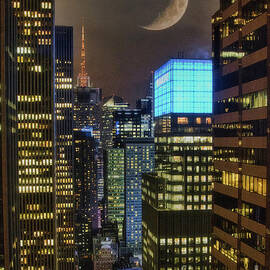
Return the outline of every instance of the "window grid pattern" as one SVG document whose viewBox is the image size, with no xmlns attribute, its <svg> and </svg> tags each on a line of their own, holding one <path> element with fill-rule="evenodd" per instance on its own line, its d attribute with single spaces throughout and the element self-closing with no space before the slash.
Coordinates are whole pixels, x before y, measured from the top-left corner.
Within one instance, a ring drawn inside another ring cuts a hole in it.
<svg viewBox="0 0 270 270">
<path fill-rule="evenodd" d="M 172 59 L 156 71 L 154 75 L 154 85 L 155 89 L 154 93 L 155 101 L 155 117 L 167 114 L 172 112 L 177 113 L 212 113 L 212 60 L 200 60 L 178 59 Z"/>
</svg>

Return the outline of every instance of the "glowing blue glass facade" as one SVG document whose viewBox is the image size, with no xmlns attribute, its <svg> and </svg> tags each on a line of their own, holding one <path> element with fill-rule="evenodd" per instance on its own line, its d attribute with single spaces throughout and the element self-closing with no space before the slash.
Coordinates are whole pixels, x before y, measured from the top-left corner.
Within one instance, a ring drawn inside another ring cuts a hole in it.
<svg viewBox="0 0 270 270">
<path fill-rule="evenodd" d="M 155 71 L 154 76 L 154 111 L 155 117 L 171 113 L 212 113 L 212 60 L 172 59 Z"/>
</svg>

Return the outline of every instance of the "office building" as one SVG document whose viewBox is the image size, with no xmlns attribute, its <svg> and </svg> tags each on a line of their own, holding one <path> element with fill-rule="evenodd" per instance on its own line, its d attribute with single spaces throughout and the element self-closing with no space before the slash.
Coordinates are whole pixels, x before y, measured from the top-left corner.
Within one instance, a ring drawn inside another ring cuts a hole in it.
<svg viewBox="0 0 270 270">
<path fill-rule="evenodd" d="M 99 270 L 106 269 L 111 270 L 113 265 L 118 258 L 119 247 L 117 230 L 115 234 L 114 231 L 108 231 L 102 230 L 101 234 L 99 234 L 93 238 L 93 259 L 94 269 Z M 111 228 L 115 229 L 115 227 L 111 227 Z"/>
<path fill-rule="evenodd" d="M 87 269 L 90 259 L 92 244 L 92 233 L 98 229 L 98 212 L 97 189 L 97 166 L 96 162 L 97 154 L 97 143 L 92 133 L 92 130 L 84 130 L 80 131 L 74 131 L 74 182 L 75 204 L 75 243 L 79 261 L 79 269 Z"/>
<path fill-rule="evenodd" d="M 110 245 L 111 245 L 111 241 L 109 239 L 105 239 L 102 243 L 102 246 L 98 251 L 94 258 L 94 270 L 111 270 L 117 258 L 113 253 L 113 251 Z"/>
<path fill-rule="evenodd" d="M 57 229 L 58 269 L 68 270 L 69 269 L 74 269 L 74 256 L 75 252 L 74 245 L 74 198 L 73 167 L 73 148 L 72 144 L 73 136 L 73 66 L 73 28 L 64 26 L 55 26 L 55 58 L 56 62 L 55 69 L 55 128 L 56 136 L 55 140 L 56 146 L 55 177 L 56 181 L 56 193 Z"/>
<path fill-rule="evenodd" d="M 124 149 L 122 148 L 112 148 L 107 150 L 106 154 L 105 165 L 105 178 L 106 180 L 105 185 L 106 195 L 107 215 L 107 219 L 112 222 L 117 222 L 119 239 L 123 241 L 123 228 L 125 208 L 124 186 L 125 180 L 125 170 Z"/>
<path fill-rule="evenodd" d="M 124 222 L 125 244 L 128 249 L 134 254 L 142 254 L 142 183 L 142 174 L 152 172 L 154 169 L 154 138 L 131 138 L 125 140 L 125 146 L 124 144 L 125 152 L 125 191 L 124 189 L 125 197 L 125 215 Z"/>
<path fill-rule="evenodd" d="M 154 73 L 155 124 L 155 173 L 143 175 L 142 186 L 143 214 L 143 269 L 210 269 L 211 236 L 212 182 L 212 137 L 211 131 L 212 95 L 212 62 L 208 60 L 176 59 L 171 59 Z"/>
<path fill-rule="evenodd" d="M 270 269 L 269 242 L 269 219 L 270 215 L 269 208 L 269 138 L 269 114 L 268 109 L 269 89 L 269 44 L 268 39 L 270 6 L 268 1 L 261 0 L 237 1 L 220 1 L 221 9 L 213 16 L 213 45 L 214 67 L 214 167 L 217 172 L 214 185 L 213 226 L 213 243 L 212 247 L 213 269 Z"/>
<path fill-rule="evenodd" d="M 55 148 L 54 141 L 54 67 L 55 64 L 54 53 L 54 0 L 45 1 L 37 0 L 35 1 L 12 1 L 13 6 L 17 21 L 17 59 L 18 93 L 17 97 L 18 143 L 18 186 L 20 209 L 18 222 L 20 231 L 20 235 L 18 239 L 20 243 L 20 269 L 57 269 L 56 210 L 55 178 L 54 171 Z"/>
<path fill-rule="evenodd" d="M 1 36 L 0 49 L 1 58 L 0 69 L 0 84 L 1 94 L 0 98 L 1 110 L 0 119 L 1 157 L 0 194 L 0 269 L 19 269 L 19 234 L 18 213 L 19 209 L 17 173 L 17 142 L 16 138 L 17 126 L 16 116 L 17 98 L 17 67 L 16 62 L 17 58 L 16 51 L 16 30 L 17 26 L 12 7 L 11 1 L 1 1 L 0 6 L 0 32 Z"/>
<path fill-rule="evenodd" d="M 95 138 L 100 139 L 99 115 L 100 115 L 99 111 L 99 107 L 102 96 L 101 89 L 97 88 L 91 87 L 90 78 L 86 70 L 86 59 L 85 36 L 85 30 L 83 25 L 82 28 L 82 36 L 81 55 L 80 72 L 77 79 L 77 86 L 74 90 L 74 130 L 80 130 L 86 128 L 93 128 L 93 134 Z"/>
<path fill-rule="evenodd" d="M 107 149 L 113 147 L 113 142 L 114 134 L 113 136 L 114 123 L 114 119 L 113 112 L 117 110 L 123 109 L 129 107 L 129 104 L 123 101 L 123 99 L 117 96 L 109 96 L 111 97 L 104 98 L 102 106 L 101 127 L 101 137 L 102 145 L 103 149 Z"/>
<path fill-rule="evenodd" d="M 149 138 L 152 134 L 152 101 L 150 97 L 138 101 L 136 109 L 130 109 L 126 103 L 121 99 L 114 96 L 105 100 L 103 107 L 103 126 L 110 122 L 103 134 L 103 146 L 107 145 L 108 149 L 105 153 L 106 160 L 105 167 L 105 195 L 109 221 L 117 221 L 119 226 L 119 238 L 125 241 L 126 248 L 140 254 L 141 246 L 141 179 L 142 173 L 152 171 L 153 167 L 153 142 Z M 147 152 L 151 158 L 150 160 L 143 160 Z M 132 213 L 133 209 L 136 212 Z"/>
<path fill-rule="evenodd" d="M 140 138 L 141 136 L 141 110 L 139 109 L 124 108 L 124 109 L 114 111 L 113 114 L 113 128 L 112 132 L 113 136 L 113 140 L 114 144 L 121 143 L 124 139 L 129 138 Z"/>
<path fill-rule="evenodd" d="M 96 88 L 91 85 L 90 78 L 86 70 L 86 58 L 85 35 L 85 30 L 83 25 L 82 28 L 82 36 L 81 57 L 80 72 L 77 79 L 77 85 L 74 90 L 74 130 L 77 131 L 84 129 L 92 129 L 93 135 L 99 144 L 98 149 L 98 158 L 97 156 L 98 172 L 97 178 L 98 186 L 98 199 L 100 202 L 103 198 L 104 194 L 103 185 L 104 187 L 103 168 L 103 153 L 101 145 L 101 109 L 102 91 L 100 88 Z"/>
<path fill-rule="evenodd" d="M 151 96 L 147 96 L 144 98 L 140 98 L 142 99 L 137 100 L 136 104 L 136 108 L 141 110 L 141 136 L 142 138 L 147 137 L 154 137 L 153 120 L 153 97 Z"/>
</svg>

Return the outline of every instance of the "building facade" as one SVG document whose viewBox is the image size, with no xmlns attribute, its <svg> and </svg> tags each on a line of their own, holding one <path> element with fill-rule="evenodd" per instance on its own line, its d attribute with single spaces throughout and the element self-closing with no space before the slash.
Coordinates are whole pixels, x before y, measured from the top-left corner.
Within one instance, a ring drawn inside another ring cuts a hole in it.
<svg viewBox="0 0 270 270">
<path fill-rule="evenodd" d="M 74 182 L 75 204 L 75 241 L 79 262 L 79 269 L 86 269 L 89 267 L 92 243 L 92 233 L 98 229 L 98 212 L 97 189 L 97 166 L 96 162 L 97 154 L 97 143 L 90 130 L 86 130 L 82 131 L 74 131 L 74 146 L 75 150 L 74 155 Z"/>
<path fill-rule="evenodd" d="M 134 254 L 142 254 L 142 174 L 152 172 L 154 169 L 154 138 L 131 138 L 125 140 L 125 187 L 125 213 L 124 224 L 125 244 L 128 249 Z"/>
<path fill-rule="evenodd" d="M 105 185 L 106 195 L 107 213 L 107 217 L 109 221 L 113 222 L 117 222 L 119 239 L 123 241 L 123 231 L 125 208 L 124 186 L 125 182 L 125 159 L 124 161 L 125 154 L 123 148 L 113 148 L 107 150 L 106 154 L 105 167 L 105 178 L 106 180 Z"/>
<path fill-rule="evenodd" d="M 17 160 L 18 168 L 18 186 L 20 209 L 18 224 L 20 231 L 20 269 L 56 269 L 57 265 L 56 214 L 56 202 L 54 166 L 54 159 L 55 155 L 54 146 L 54 68 L 55 64 L 54 53 L 54 0 L 40 1 L 12 1 L 17 23 L 17 59 L 18 65 L 17 70 L 18 82 L 17 108 L 18 132 L 18 156 Z"/>
<path fill-rule="evenodd" d="M 212 183 L 212 131 L 211 127 L 212 97 L 212 61 L 206 60 L 172 59 L 154 73 L 155 103 L 155 173 L 143 175 L 142 188 L 143 212 L 143 269 L 210 269 L 211 235 Z"/>
<path fill-rule="evenodd" d="M 129 104 L 123 101 L 123 99 L 117 96 L 109 96 L 111 97 L 104 98 L 102 106 L 101 121 L 101 137 L 102 145 L 103 149 L 107 149 L 113 147 L 113 142 L 114 134 L 113 136 L 114 123 L 114 119 L 113 112 L 117 110 L 123 109 L 129 107 Z"/>
<path fill-rule="evenodd" d="M 220 10 L 213 16 L 214 90 L 214 166 L 216 171 L 214 188 L 213 225 L 213 244 L 212 248 L 213 264 L 213 269 L 270 269 L 269 240 L 270 215 L 268 210 L 269 206 L 269 148 L 269 61 L 269 20 L 270 8 L 269 1 L 260 0 L 254 1 L 228 1 L 222 0 Z"/>
<path fill-rule="evenodd" d="M 0 87 L 1 91 L 0 102 L 1 107 L 0 122 L 1 153 L 0 198 L 0 269 L 19 269 L 19 234 L 18 213 L 19 209 L 18 190 L 18 180 L 17 182 L 18 173 L 16 161 L 17 161 L 17 118 L 16 114 L 17 104 L 17 74 L 16 31 L 17 25 L 13 11 L 13 7 L 11 1 L 0 1 L 0 52 L 1 56 L 0 69 Z"/>
<path fill-rule="evenodd" d="M 74 269 L 74 257 L 75 253 L 74 242 L 74 194 L 73 171 L 73 148 L 72 144 L 73 140 L 73 28 L 65 26 L 55 26 L 55 58 L 56 62 L 55 69 L 55 124 L 56 139 L 55 137 L 56 149 L 55 173 L 56 181 L 56 193 L 57 229 L 58 269 L 68 270 L 69 269 Z"/>
<path fill-rule="evenodd" d="M 141 137 L 143 138 L 150 137 L 154 137 L 153 120 L 153 97 L 151 96 L 147 96 L 144 98 L 140 98 L 142 99 L 137 100 L 136 104 L 136 108 L 141 110 Z"/>
</svg>

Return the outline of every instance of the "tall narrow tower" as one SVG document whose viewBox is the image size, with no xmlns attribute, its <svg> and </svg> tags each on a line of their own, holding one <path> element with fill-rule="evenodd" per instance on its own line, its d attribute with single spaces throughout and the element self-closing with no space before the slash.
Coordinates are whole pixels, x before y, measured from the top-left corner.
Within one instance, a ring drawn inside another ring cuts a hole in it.
<svg viewBox="0 0 270 270">
<path fill-rule="evenodd" d="M 86 57 L 85 40 L 85 29 L 83 24 L 82 27 L 82 37 L 81 54 L 80 72 L 77 79 L 77 83 L 78 87 L 90 87 L 90 78 L 87 72 L 86 71 Z"/>
<path fill-rule="evenodd" d="M 100 146 L 100 116 L 101 89 L 91 87 L 90 82 L 90 78 L 86 71 L 86 59 L 85 36 L 84 26 L 82 26 L 82 34 L 81 57 L 80 72 L 77 79 L 77 86 L 74 90 L 74 119 L 74 123 L 73 127 L 74 133 L 74 168 L 75 214 L 75 244 L 78 256 L 78 265 L 79 269 L 86 269 L 90 259 L 91 251 L 90 253 L 92 239 L 90 234 L 98 229 L 98 220 L 100 220 L 98 209 L 98 182 L 103 188 L 103 163 L 102 150 Z"/>
<path fill-rule="evenodd" d="M 19 202 L 17 198 L 17 192 L 18 188 L 17 181 L 17 167 L 14 161 L 17 157 L 16 137 L 17 135 L 16 107 L 17 91 L 17 66 L 16 61 L 17 57 L 16 52 L 16 21 L 12 11 L 12 5 L 11 1 L 0 1 L 0 36 L 1 34 L 0 51 L 1 58 L 0 65 L 0 127 L 0 162 L 1 166 L 0 173 L 0 269 L 7 269 L 12 270 L 19 269 L 19 250 L 18 252 L 19 243 L 18 239 L 19 233 L 18 218 Z"/>
<path fill-rule="evenodd" d="M 18 82 L 17 109 L 17 137 L 18 141 L 17 145 L 18 183 L 18 195 L 20 204 L 18 221 L 20 232 L 19 238 L 20 244 L 19 250 L 20 256 L 20 269 L 58 269 L 56 263 L 57 252 L 55 206 L 55 199 L 54 162 L 55 156 L 54 135 L 54 15 L 55 0 L 40 0 L 30 1 L 23 0 L 12 2 L 17 22 L 17 70 Z"/>
</svg>

